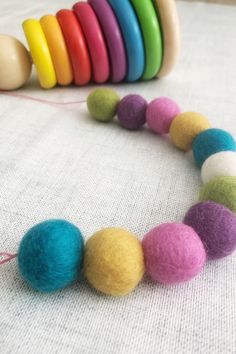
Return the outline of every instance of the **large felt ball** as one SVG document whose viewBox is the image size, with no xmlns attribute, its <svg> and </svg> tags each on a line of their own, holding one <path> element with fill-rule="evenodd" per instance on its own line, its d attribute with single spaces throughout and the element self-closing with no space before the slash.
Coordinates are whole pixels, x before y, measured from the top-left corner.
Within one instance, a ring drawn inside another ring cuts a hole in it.
<svg viewBox="0 0 236 354">
<path fill-rule="evenodd" d="M 168 224 L 163 224 L 153 229 L 144 236 L 143 243 L 146 271 L 152 280 L 164 284 L 175 284 L 190 280 L 197 275 L 202 270 L 205 263 L 206 255 L 203 244 L 196 232 L 190 227 L 186 225 L 178 223 L 166 223 Z"/>
<path fill-rule="evenodd" d="M 147 105 L 147 102 L 142 96 L 138 95 L 131 94 L 126 96 L 119 102 L 117 113 L 118 119 L 122 127 L 123 127 L 130 130 L 137 130 L 141 128 L 146 122 L 146 117 L 145 117 Z"/>
<path fill-rule="evenodd" d="M 197 233 L 201 239 L 203 243 L 209 259 L 216 259 L 225 257 L 231 254 L 236 248 L 236 216 L 227 208 L 220 204 L 213 202 L 202 202 L 192 206 L 185 216 L 184 223 L 192 227 Z"/>
<path fill-rule="evenodd" d="M 170 127 L 170 136 L 172 141 L 175 146 L 182 150 L 186 151 L 191 150 L 193 141 L 198 134 L 210 128 L 210 123 L 206 117 L 198 113 L 190 112 L 186 112 L 177 116 L 173 121 Z"/>
<path fill-rule="evenodd" d="M 87 242 L 85 248 L 84 269 L 85 275 L 92 286 L 103 293 L 115 296 L 122 296 L 128 294 L 136 287 L 143 277 L 144 271 L 144 258 L 141 244 L 137 238 L 131 233 L 125 230 L 118 228 L 107 228 L 95 233 Z"/>
<path fill-rule="evenodd" d="M 236 177 L 227 176 L 223 176 L 221 177 L 217 177 L 214 179 L 205 184 L 202 188 L 200 192 L 200 196 L 199 197 L 200 201 L 213 201 L 217 203 L 222 204 L 231 210 L 236 213 Z"/>
<path fill-rule="evenodd" d="M 223 151 L 210 156 L 204 163 L 201 170 L 201 175 L 203 183 L 207 183 L 208 182 L 216 177 L 223 176 L 235 176 L 236 178 L 236 153 L 232 151 Z"/>
<path fill-rule="evenodd" d="M 194 156 L 197 166 L 201 168 L 203 164 L 206 160 L 208 158 L 212 155 L 218 152 L 227 151 L 236 151 L 236 144 L 234 139 L 231 134 L 223 130 L 213 128 L 215 129 L 209 129 L 199 134 L 195 139 L 192 146 Z"/>
<path fill-rule="evenodd" d="M 182 112 L 176 102 L 166 97 L 161 97 L 151 101 L 147 108 L 146 115 L 146 120 L 149 127 L 155 132 L 159 134 L 168 134 L 169 132 L 170 126 L 174 118 Z"/>
<path fill-rule="evenodd" d="M 84 243 L 80 230 L 72 224 L 63 220 L 49 220 L 38 224 L 31 228 L 24 236 L 20 244 L 18 254 L 18 262 L 19 270 L 23 278 L 36 290 L 44 292 L 52 292 L 64 288 L 77 279 L 80 273 L 83 261 Z"/>
<path fill-rule="evenodd" d="M 90 114 L 93 118 L 99 121 L 103 122 L 107 122 L 111 120 L 115 117 L 120 99 L 118 95 L 114 90 L 107 88 L 99 88 L 92 91 L 87 98 L 87 107 Z"/>
</svg>

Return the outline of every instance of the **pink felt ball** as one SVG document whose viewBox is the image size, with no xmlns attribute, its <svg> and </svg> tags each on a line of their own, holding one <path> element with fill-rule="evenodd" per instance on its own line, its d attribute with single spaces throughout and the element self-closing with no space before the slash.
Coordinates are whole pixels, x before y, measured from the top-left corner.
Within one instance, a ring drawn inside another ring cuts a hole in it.
<svg viewBox="0 0 236 354">
<path fill-rule="evenodd" d="M 178 223 L 166 223 L 168 224 L 163 224 L 153 229 L 145 235 L 142 243 L 144 252 L 146 271 L 152 280 L 164 284 L 174 284 L 183 282 L 191 279 L 200 273 L 205 263 L 206 257 L 204 246 L 197 233 L 190 227 L 186 225 Z"/>
<path fill-rule="evenodd" d="M 174 118 L 182 112 L 176 102 L 168 98 L 164 97 L 160 97 L 151 101 L 147 108 L 146 113 L 146 120 L 149 127 L 155 132 L 159 134 L 168 134 L 170 129 L 171 124 Z"/>
</svg>

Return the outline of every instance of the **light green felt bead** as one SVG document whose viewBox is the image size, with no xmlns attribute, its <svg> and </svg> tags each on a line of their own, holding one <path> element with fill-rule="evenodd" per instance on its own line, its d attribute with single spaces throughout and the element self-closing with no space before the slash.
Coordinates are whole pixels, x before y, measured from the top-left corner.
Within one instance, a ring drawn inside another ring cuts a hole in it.
<svg viewBox="0 0 236 354">
<path fill-rule="evenodd" d="M 111 120 L 115 117 L 117 109 L 117 107 L 120 101 L 120 97 L 119 96 L 114 90 L 107 88 L 99 88 L 94 90 L 89 94 L 89 95 L 87 99 L 87 104 L 88 110 L 92 117 L 97 120 L 103 122 L 107 122 Z"/>
<path fill-rule="evenodd" d="M 201 190 L 200 193 L 200 200 L 203 201 L 213 201 L 217 203 L 222 204 L 236 213 L 236 177 L 228 176 L 225 176 L 221 177 L 217 177 L 212 180 L 204 185 Z"/>
</svg>

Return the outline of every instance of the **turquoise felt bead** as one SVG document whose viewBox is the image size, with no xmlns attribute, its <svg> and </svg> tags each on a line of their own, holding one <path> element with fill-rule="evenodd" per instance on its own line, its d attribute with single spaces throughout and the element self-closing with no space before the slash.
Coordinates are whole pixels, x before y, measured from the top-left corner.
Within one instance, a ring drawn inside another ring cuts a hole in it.
<svg viewBox="0 0 236 354">
<path fill-rule="evenodd" d="M 36 290 L 44 292 L 52 292 L 64 288 L 78 278 L 82 265 L 84 249 L 84 242 L 80 230 L 75 226 L 67 221 L 61 220 L 48 220 L 34 226 L 27 232 L 20 243 L 18 255 L 18 262 L 19 270 L 23 278 Z"/>
<path fill-rule="evenodd" d="M 212 155 L 219 152 L 224 151 L 236 151 L 236 145 L 235 140 L 231 134 L 221 129 L 214 128 L 205 130 L 201 133 L 194 139 L 192 147 L 193 153 L 195 160 L 197 166 L 201 168 L 206 159 Z"/>
</svg>

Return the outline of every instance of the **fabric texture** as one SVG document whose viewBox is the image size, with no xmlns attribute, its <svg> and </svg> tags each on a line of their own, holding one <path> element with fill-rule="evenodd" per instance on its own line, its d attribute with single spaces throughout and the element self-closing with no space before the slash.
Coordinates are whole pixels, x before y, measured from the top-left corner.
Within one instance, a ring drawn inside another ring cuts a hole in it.
<svg viewBox="0 0 236 354">
<path fill-rule="evenodd" d="M 0 95 L 0 250 L 16 253 L 23 234 L 34 224 L 49 218 L 64 218 L 78 226 L 86 240 L 97 231 L 105 227 L 123 227 L 136 234 L 140 240 L 152 228 L 162 223 L 181 221 L 189 207 L 197 202 L 201 182 L 200 171 L 196 167 L 191 153 L 186 154 L 176 149 L 166 137 L 160 137 L 146 129 L 132 132 L 123 129 L 116 123 L 100 124 L 88 116 L 85 103 L 64 106 L 43 104 L 38 102 Z M 236 311 L 235 307 L 236 289 L 236 254 L 219 261 L 207 263 L 203 272 L 191 282 L 171 287 L 154 284 L 146 277 L 128 297 L 114 298 L 102 295 L 90 288 L 85 281 L 54 294 L 41 294 L 31 290 L 20 277 L 17 268 L 17 261 L 13 260 L 0 268 L 0 352 L 4 354 L 78 353 L 115 354 L 234 354 L 236 345 Z M 182 43 L 181 58 L 175 70 L 169 77 L 153 81 L 113 86 L 121 96 L 132 93 L 143 95 L 149 101 L 159 96 L 169 97 L 176 101 L 183 111 L 197 111 L 208 117 L 213 126 L 227 130 L 236 136 L 235 116 L 236 78 L 236 54 L 234 42 L 236 37 L 236 7 L 179 1 L 178 5 L 181 21 Z M 39 18 L 47 13 L 55 14 L 61 7 L 70 8 L 74 2 L 65 0 L 41 1 L 24 0 L 19 6 L 19 0 L 0 1 L 0 32 L 14 35 L 25 42 L 21 27 L 21 21 L 29 17 Z M 17 93 L 38 98 L 63 102 L 85 100 L 92 87 L 76 88 L 58 88 L 48 91 L 41 90 L 32 78 L 29 85 Z"/>
</svg>

